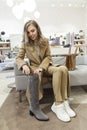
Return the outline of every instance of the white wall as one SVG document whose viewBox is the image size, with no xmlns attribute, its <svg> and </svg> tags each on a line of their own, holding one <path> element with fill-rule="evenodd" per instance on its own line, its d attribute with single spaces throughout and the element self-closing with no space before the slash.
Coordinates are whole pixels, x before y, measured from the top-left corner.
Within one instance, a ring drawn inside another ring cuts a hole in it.
<svg viewBox="0 0 87 130">
<path fill-rule="evenodd" d="M 38 21 L 42 27 L 42 28 L 44 32 L 45 33 L 49 33 L 47 34 L 54 33 L 58 33 L 73 32 L 77 32 L 82 29 L 83 31 L 85 28 L 85 8 L 77 8 L 70 7 L 66 8 L 53 8 L 55 9 L 48 8 L 44 8 L 46 9 L 41 11 L 41 16 L 39 20 Z"/>
<path fill-rule="evenodd" d="M 73 31 L 77 31 L 81 29 L 85 29 L 85 8 L 80 7 L 78 8 L 69 7 L 65 8 L 67 7 L 62 8 L 64 7 L 59 8 L 45 7 L 40 7 L 39 10 L 41 14 L 39 19 L 35 19 L 35 17 L 34 17 L 32 13 L 32 15 L 28 13 L 26 14 L 27 18 L 28 16 L 32 19 L 33 19 L 37 20 L 40 25 L 42 28 L 43 32 L 48 33 L 52 32 L 53 33 L 69 32 Z M 17 20 L 14 15 L 10 12 L 7 12 L 10 13 L 10 17 L 11 18 L 7 17 L 8 14 L 6 14 L 6 20 L 5 18 L 4 20 L 5 14 L 5 10 L 3 13 L 4 16 L 3 17 L 0 21 L 0 30 L 6 30 L 7 33 L 13 34 L 17 33 L 18 34 L 22 33 L 24 22 L 24 16 L 21 20 Z"/>
<path fill-rule="evenodd" d="M 87 7 L 85 10 L 85 39 L 87 45 Z"/>
<path fill-rule="evenodd" d="M 12 11 L 12 9 L 8 7 L 4 4 L 3 7 L 5 7 L 0 9 L 4 9 L 2 11 L 2 16 L 0 11 L 1 18 L 0 21 L 0 31 L 4 31 L 7 33 L 5 34 L 10 34 L 10 36 L 13 36 L 13 34 L 18 34 L 22 34 L 24 23 L 24 17 L 30 17 L 31 19 L 35 19 L 40 25 L 43 33 L 48 37 L 51 35 L 63 33 L 74 32 L 79 32 L 79 30 L 85 30 L 85 27 L 87 27 L 87 19 L 85 19 L 87 13 L 85 9 L 86 8 L 78 7 L 58 7 L 42 6 L 38 6 L 38 11 L 40 11 L 40 18 L 36 20 L 33 13 L 26 13 L 24 12 L 23 18 L 21 20 L 17 20 L 13 14 Z M 16 39 L 16 35 L 15 36 Z M 19 41 L 19 38 L 18 39 Z M 17 39 L 16 40 L 17 42 Z"/>
<path fill-rule="evenodd" d="M 0 31 L 5 31 L 7 35 L 8 34 L 17 34 L 22 33 L 22 27 L 23 29 L 22 24 L 21 22 L 16 20 L 17 19 L 14 20 L 10 19 L 2 20 L 4 19 L 0 20 Z"/>
</svg>

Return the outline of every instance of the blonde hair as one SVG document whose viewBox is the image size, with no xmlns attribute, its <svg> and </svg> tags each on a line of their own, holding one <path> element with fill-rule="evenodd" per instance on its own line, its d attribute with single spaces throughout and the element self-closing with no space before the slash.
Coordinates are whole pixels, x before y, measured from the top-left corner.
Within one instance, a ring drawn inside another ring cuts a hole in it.
<svg viewBox="0 0 87 130">
<path fill-rule="evenodd" d="M 28 37 L 27 30 L 27 29 L 30 25 L 34 25 L 32 26 L 36 27 L 38 33 L 37 37 L 38 35 L 38 39 L 42 38 L 42 33 L 40 27 L 36 21 L 34 20 L 29 20 L 29 21 L 25 23 L 24 28 L 23 34 L 23 38 L 22 42 L 27 43 L 28 43 L 32 40 Z"/>
</svg>

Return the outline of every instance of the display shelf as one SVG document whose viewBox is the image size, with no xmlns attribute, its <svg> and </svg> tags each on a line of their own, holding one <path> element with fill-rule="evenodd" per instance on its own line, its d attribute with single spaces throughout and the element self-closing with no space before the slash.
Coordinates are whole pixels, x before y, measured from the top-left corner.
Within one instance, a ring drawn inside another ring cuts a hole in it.
<svg viewBox="0 0 87 130">
<path fill-rule="evenodd" d="M 85 43 L 85 39 L 74 39 L 74 44 L 84 44 Z"/>
<path fill-rule="evenodd" d="M 4 55 L 9 53 L 11 50 L 11 43 L 7 42 L 0 42 L 0 52 L 4 57 Z"/>
</svg>

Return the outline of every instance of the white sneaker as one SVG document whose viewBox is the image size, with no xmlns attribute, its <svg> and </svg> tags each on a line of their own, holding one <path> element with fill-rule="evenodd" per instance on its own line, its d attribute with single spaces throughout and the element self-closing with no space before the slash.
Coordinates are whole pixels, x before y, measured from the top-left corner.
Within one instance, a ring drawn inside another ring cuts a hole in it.
<svg viewBox="0 0 87 130">
<path fill-rule="evenodd" d="M 66 111 L 70 117 L 75 117 L 76 115 L 76 113 L 70 108 L 69 103 L 67 100 L 65 101 L 64 102 L 64 106 Z"/>
<path fill-rule="evenodd" d="M 57 118 L 59 118 L 61 121 L 68 122 L 70 121 L 70 117 L 69 116 L 65 110 L 64 108 L 64 104 L 63 103 L 59 105 L 55 105 L 55 103 L 54 103 L 51 108 L 52 111 L 56 114 Z"/>
</svg>

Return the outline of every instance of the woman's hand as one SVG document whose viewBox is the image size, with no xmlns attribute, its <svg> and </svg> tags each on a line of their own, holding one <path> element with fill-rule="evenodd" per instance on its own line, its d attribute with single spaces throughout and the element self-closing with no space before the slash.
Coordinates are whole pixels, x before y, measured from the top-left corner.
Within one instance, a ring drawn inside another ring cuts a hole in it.
<svg viewBox="0 0 87 130">
<path fill-rule="evenodd" d="M 23 69 L 23 73 L 27 75 L 30 74 L 30 70 L 28 66 L 27 65 L 23 65 L 22 67 Z"/>
<path fill-rule="evenodd" d="M 39 68 L 35 70 L 34 69 L 34 74 L 36 74 L 40 75 L 43 70 L 41 69 L 43 68 Z"/>
</svg>

